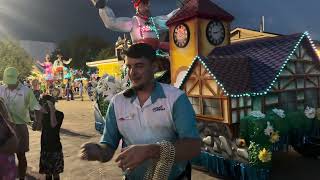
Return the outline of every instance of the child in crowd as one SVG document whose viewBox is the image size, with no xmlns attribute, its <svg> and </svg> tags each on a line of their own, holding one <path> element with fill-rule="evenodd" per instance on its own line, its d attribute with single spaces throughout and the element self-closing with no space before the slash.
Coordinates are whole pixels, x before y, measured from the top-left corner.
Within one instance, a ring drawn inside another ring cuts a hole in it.
<svg viewBox="0 0 320 180">
<path fill-rule="evenodd" d="M 18 146 L 17 145 L 18 141 L 17 137 L 13 128 L 13 124 L 10 121 L 10 116 L 9 112 L 6 107 L 2 98 L 0 98 L 0 179 L 3 180 L 15 180 L 16 176 L 16 170 L 15 157 L 14 153 L 16 152 Z"/>
<path fill-rule="evenodd" d="M 60 180 L 59 174 L 63 172 L 64 168 L 64 161 L 61 142 L 60 141 L 60 129 L 63 121 L 64 115 L 62 112 L 55 109 L 55 98 L 49 95 L 44 95 L 39 102 L 42 107 L 43 116 L 42 121 L 41 147 L 41 151 L 39 167 L 39 174 L 46 174 L 46 180 Z"/>
</svg>

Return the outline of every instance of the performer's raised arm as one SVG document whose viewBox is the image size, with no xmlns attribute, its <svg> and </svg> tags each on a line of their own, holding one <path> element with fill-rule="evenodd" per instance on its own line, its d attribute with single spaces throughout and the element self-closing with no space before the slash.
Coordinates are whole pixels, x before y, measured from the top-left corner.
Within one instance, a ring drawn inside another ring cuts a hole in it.
<svg viewBox="0 0 320 180">
<path fill-rule="evenodd" d="M 41 67 L 44 67 L 45 66 L 43 62 L 42 64 L 38 59 L 37 62 Z"/>
<path fill-rule="evenodd" d="M 158 30 L 163 31 L 163 30 L 167 30 L 168 28 L 166 24 L 167 21 L 178 11 L 179 11 L 180 8 L 178 8 L 174 10 L 170 13 L 166 15 L 158 16 L 157 15 L 154 19 L 156 25 L 157 23 Z"/>
<path fill-rule="evenodd" d="M 62 60 L 63 62 L 63 64 L 70 64 L 70 63 L 72 60 L 72 58 L 67 59 L 69 60 Z"/>
<path fill-rule="evenodd" d="M 116 31 L 123 32 L 130 32 L 132 28 L 132 18 L 124 17 L 115 17 L 115 15 L 111 8 L 110 8 L 106 6 L 104 8 L 100 9 L 99 8 L 99 13 L 102 20 L 106 28 Z"/>
</svg>

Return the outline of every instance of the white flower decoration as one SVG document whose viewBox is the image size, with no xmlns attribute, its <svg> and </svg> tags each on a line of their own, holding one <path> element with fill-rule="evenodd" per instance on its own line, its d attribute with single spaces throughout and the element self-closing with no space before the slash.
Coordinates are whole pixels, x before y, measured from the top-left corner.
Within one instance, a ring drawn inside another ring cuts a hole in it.
<svg viewBox="0 0 320 180">
<path fill-rule="evenodd" d="M 311 108 L 307 106 L 304 112 L 307 118 L 311 119 L 315 118 L 316 113 L 315 108 Z"/>
<path fill-rule="evenodd" d="M 252 116 L 258 118 L 265 118 L 265 114 L 264 114 L 260 111 L 253 111 L 249 114 Z"/>
<path fill-rule="evenodd" d="M 283 118 L 285 118 L 284 110 L 280 109 L 274 108 L 272 111 L 280 117 Z"/>
<path fill-rule="evenodd" d="M 104 97 L 104 101 L 110 101 L 114 95 L 126 89 L 127 87 L 128 77 L 123 78 L 125 79 L 119 80 L 115 79 L 114 77 L 107 74 L 105 74 L 99 81 L 95 89 L 96 89 L 96 94 L 95 99 L 98 99 L 99 95 L 103 95 L 101 96 Z"/>
<path fill-rule="evenodd" d="M 127 75 L 124 79 L 117 80 L 119 79 L 115 79 L 113 76 L 105 75 L 100 80 L 96 88 L 97 95 L 96 100 L 100 94 L 103 98 L 104 96 L 104 101 L 110 101 L 114 95 L 126 89 L 127 89 L 128 79 Z"/>
<path fill-rule="evenodd" d="M 274 131 L 274 130 L 269 121 L 267 121 L 267 126 L 265 130 L 264 131 L 265 135 L 270 136 L 271 136 L 271 135 Z"/>
</svg>

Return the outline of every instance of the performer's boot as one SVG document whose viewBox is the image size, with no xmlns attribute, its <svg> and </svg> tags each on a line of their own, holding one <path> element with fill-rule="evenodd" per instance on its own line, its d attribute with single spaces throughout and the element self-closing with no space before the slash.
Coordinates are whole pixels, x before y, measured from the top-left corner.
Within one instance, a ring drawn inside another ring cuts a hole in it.
<svg viewBox="0 0 320 180">
<path fill-rule="evenodd" d="M 106 5 L 106 0 L 91 0 L 91 1 L 96 8 L 101 9 L 105 7 Z"/>
</svg>

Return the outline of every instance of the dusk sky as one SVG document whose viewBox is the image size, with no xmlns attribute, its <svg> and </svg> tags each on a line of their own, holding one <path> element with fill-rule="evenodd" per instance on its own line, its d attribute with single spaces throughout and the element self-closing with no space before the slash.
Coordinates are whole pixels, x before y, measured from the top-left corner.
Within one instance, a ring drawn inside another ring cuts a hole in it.
<svg viewBox="0 0 320 180">
<path fill-rule="evenodd" d="M 9 35 L 20 40 L 51 41 L 57 42 L 81 34 L 86 34 L 99 36 L 112 43 L 115 41 L 119 34 L 106 29 L 99 17 L 97 9 L 91 6 L 90 0 L 0 0 L 0 35 Z M 283 34 L 289 34 L 308 30 L 311 34 L 313 39 L 320 39 L 320 16 L 318 13 L 320 9 L 320 0 L 307 0 L 303 1 L 299 0 L 212 0 L 235 17 L 231 27 L 244 27 L 254 29 L 258 29 L 261 15 L 265 15 L 265 31 Z M 117 16 L 130 17 L 134 14 L 134 10 L 132 6 L 131 0 L 109 0 L 108 4 L 114 11 Z M 152 15 L 158 15 L 166 14 L 176 8 L 176 0 L 151 0 L 152 6 Z"/>
</svg>

